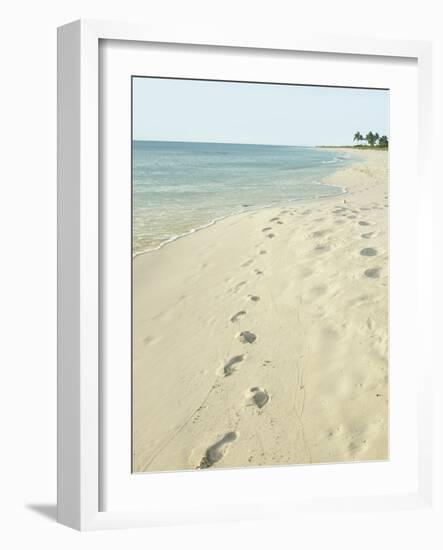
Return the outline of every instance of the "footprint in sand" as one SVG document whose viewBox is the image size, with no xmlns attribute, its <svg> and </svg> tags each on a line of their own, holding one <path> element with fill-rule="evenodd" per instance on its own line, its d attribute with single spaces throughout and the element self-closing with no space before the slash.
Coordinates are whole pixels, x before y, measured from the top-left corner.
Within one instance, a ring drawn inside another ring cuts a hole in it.
<svg viewBox="0 0 443 550">
<path fill-rule="evenodd" d="M 262 232 L 267 232 L 272 230 L 272 227 L 266 227 L 262 229 Z"/>
<path fill-rule="evenodd" d="M 234 293 L 237 293 L 240 289 L 243 286 L 247 283 L 246 281 L 242 281 L 239 283 L 232 289 Z"/>
<path fill-rule="evenodd" d="M 281 225 L 284 223 L 282 221 L 277 221 L 276 223 Z"/>
<path fill-rule="evenodd" d="M 360 251 L 360 255 L 365 256 L 373 256 L 377 255 L 377 250 L 373 248 L 364 248 Z"/>
<path fill-rule="evenodd" d="M 306 278 L 312 276 L 314 272 L 309 268 L 302 268 L 300 271 L 300 275 L 302 278 Z"/>
<path fill-rule="evenodd" d="M 271 219 L 268 221 L 273 222 L 278 221 L 280 219 L 277 217 L 275 217 Z"/>
<path fill-rule="evenodd" d="M 250 259 L 246 261 L 241 264 L 241 267 L 246 267 L 252 264 L 254 260 L 252 259 Z"/>
<path fill-rule="evenodd" d="M 256 275 L 262 275 L 264 272 L 258 269 L 255 269 L 254 271 Z"/>
<path fill-rule="evenodd" d="M 267 254 L 267 251 L 265 250 L 260 250 L 259 254 L 262 255 Z"/>
<path fill-rule="evenodd" d="M 223 369 L 223 373 L 225 377 L 232 375 L 235 371 L 236 369 L 235 365 L 236 365 L 244 360 L 244 355 L 236 355 L 238 356 L 234 356 L 224 365 Z"/>
<path fill-rule="evenodd" d="M 330 250 L 330 246 L 326 245 L 322 245 L 318 244 L 314 249 L 314 251 L 319 252 L 319 253 L 326 252 Z"/>
<path fill-rule="evenodd" d="M 260 297 L 255 295 L 250 295 L 248 296 L 251 301 L 256 302 L 260 301 Z"/>
<path fill-rule="evenodd" d="M 372 232 L 367 233 L 361 234 L 361 238 L 367 239 L 371 238 L 374 233 Z"/>
<path fill-rule="evenodd" d="M 370 224 L 370 223 L 365 221 L 361 221 L 357 223 L 361 226 L 369 226 Z"/>
<path fill-rule="evenodd" d="M 315 286 L 310 289 L 309 288 L 309 292 L 317 296 L 320 296 L 326 293 L 327 288 L 325 286 L 321 285 L 317 286 Z"/>
<path fill-rule="evenodd" d="M 310 235 L 311 238 L 317 238 L 322 237 L 329 233 L 330 233 L 330 231 L 326 229 L 324 230 L 319 230 L 315 231 L 312 233 Z"/>
<path fill-rule="evenodd" d="M 232 431 L 227 433 L 217 442 L 208 448 L 204 456 L 201 460 L 198 469 L 204 469 L 208 468 L 212 466 L 223 458 L 226 453 L 228 449 L 230 444 L 236 440 L 238 436 L 237 432 Z"/>
<path fill-rule="evenodd" d="M 248 405 L 254 405 L 260 409 L 261 409 L 267 404 L 269 400 L 269 396 L 266 390 L 259 387 L 253 387 L 246 392 L 247 402 L 248 400 Z"/>
<path fill-rule="evenodd" d="M 230 321 L 234 323 L 235 322 L 239 320 L 240 318 L 246 314 L 246 311 L 243 310 L 238 312 L 230 318 Z"/>
<path fill-rule="evenodd" d="M 364 275 L 369 278 L 379 278 L 381 269 L 378 267 L 374 268 L 371 268 L 367 269 L 364 271 Z"/>
<path fill-rule="evenodd" d="M 268 233 L 267 236 L 269 238 L 273 238 L 276 236 L 272 233 Z"/>
<path fill-rule="evenodd" d="M 247 331 L 242 331 L 242 332 L 238 334 L 237 338 L 238 338 L 240 342 L 245 343 L 251 344 L 255 342 L 257 338 L 256 335 L 251 332 Z"/>
</svg>

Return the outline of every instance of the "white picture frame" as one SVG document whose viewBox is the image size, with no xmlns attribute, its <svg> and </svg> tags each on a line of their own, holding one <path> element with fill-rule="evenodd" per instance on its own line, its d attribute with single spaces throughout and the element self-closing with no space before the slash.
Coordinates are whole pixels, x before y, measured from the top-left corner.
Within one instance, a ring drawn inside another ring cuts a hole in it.
<svg viewBox="0 0 443 550">
<path fill-rule="evenodd" d="M 100 141 L 99 112 L 100 41 L 124 41 L 128 44 L 157 43 L 229 48 L 230 53 L 254 51 L 330 53 L 337 56 L 375 56 L 401 60 L 407 58 L 416 60 L 418 75 L 418 147 L 417 152 L 421 210 L 417 222 L 417 238 L 421 244 L 431 241 L 431 230 L 426 214 L 432 195 L 429 161 L 431 118 L 431 47 L 429 43 L 419 42 L 302 36 L 268 40 L 251 36 L 239 37 L 222 32 L 219 37 L 187 36 L 186 30 L 166 36 L 144 26 L 116 22 L 79 21 L 60 27 L 58 34 L 58 295 L 58 518 L 60 523 L 82 530 L 266 517 L 301 512 L 296 502 L 275 498 L 259 501 L 251 497 L 248 508 L 243 506 L 219 508 L 152 505 L 142 508 L 124 503 L 103 511 L 100 485 L 103 481 L 102 454 L 106 448 L 102 441 L 102 421 L 103 407 L 100 402 L 102 369 L 99 345 L 101 328 L 100 304 L 104 296 L 99 282 L 101 275 L 100 218 L 101 204 L 99 169 Z M 431 415 L 431 352 L 427 350 L 418 379 L 417 390 L 418 407 L 417 482 L 411 490 L 381 494 L 328 497 L 312 495 L 311 499 L 305 498 L 303 508 L 311 513 L 333 507 L 336 512 L 359 508 L 366 511 L 430 506 L 432 499 L 431 436 L 429 419 Z M 430 271 L 431 251 L 422 245 L 417 296 L 420 337 L 417 345 L 430 349 L 428 338 L 432 331 L 430 309 L 431 297 L 422 281 Z M 159 474 L 166 477 L 150 478 L 152 483 L 151 500 L 155 499 L 155 491 L 170 490 L 182 474 Z M 224 483 L 224 476 L 242 476 L 242 470 L 232 473 L 216 472 L 218 483 Z M 276 475 L 283 484 L 289 470 L 280 469 Z"/>
</svg>

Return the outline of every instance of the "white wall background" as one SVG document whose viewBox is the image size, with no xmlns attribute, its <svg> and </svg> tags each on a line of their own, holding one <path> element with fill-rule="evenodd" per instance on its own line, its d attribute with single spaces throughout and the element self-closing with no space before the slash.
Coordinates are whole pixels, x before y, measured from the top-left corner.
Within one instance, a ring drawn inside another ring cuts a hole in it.
<svg viewBox="0 0 443 550">
<path fill-rule="evenodd" d="M 80 534 L 54 523 L 56 487 L 56 180 L 56 27 L 77 18 L 90 18 L 145 21 L 150 24 L 168 21 L 174 26 L 185 25 L 188 29 L 233 27 L 246 33 L 251 26 L 269 36 L 308 28 L 321 33 L 434 40 L 435 151 L 442 151 L 443 140 L 438 134 L 442 125 L 443 69 L 443 19 L 438 0 L 405 1 L 371 0 L 365 2 L 354 0 L 275 0 L 264 2 L 257 0 L 78 0 L 48 1 L 17 0 L 3 5 L 1 12 L 0 159 L 0 280 L 0 442 L 0 545 L 5 548 L 97 548 L 97 544 L 108 549 L 126 547 L 215 549 L 248 547 L 261 548 L 388 549 L 441 548 L 443 541 L 441 500 L 433 512 L 406 512 L 366 517 L 360 514 L 347 517 L 334 516 L 281 522 L 245 523 Z M 435 218 L 436 246 L 443 249 L 441 216 Z M 442 459 L 441 424 L 434 428 L 440 439 L 437 457 Z M 440 390 L 436 387 L 436 412 L 441 419 Z M 433 205 L 441 208 L 443 193 L 439 191 Z M 443 280 L 441 266 L 437 265 L 436 280 Z M 436 479 L 441 490 L 440 474 Z"/>
</svg>

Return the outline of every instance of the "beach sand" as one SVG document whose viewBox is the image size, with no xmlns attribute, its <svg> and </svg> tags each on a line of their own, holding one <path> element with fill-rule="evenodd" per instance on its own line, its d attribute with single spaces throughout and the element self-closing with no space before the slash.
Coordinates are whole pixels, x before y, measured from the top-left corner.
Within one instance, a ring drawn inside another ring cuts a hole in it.
<svg viewBox="0 0 443 550">
<path fill-rule="evenodd" d="M 298 202 L 236 215 L 133 260 L 133 466 L 134 472 L 376 460 L 388 459 L 388 155 L 386 151 L 358 151 L 359 161 L 341 170 L 324 181 L 346 187 L 346 195 L 302 203 Z"/>
</svg>

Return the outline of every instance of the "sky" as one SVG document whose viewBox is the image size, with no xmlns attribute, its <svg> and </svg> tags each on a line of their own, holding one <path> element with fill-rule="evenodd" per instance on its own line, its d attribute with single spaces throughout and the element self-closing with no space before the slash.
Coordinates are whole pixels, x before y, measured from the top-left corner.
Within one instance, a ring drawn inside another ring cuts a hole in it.
<svg viewBox="0 0 443 550">
<path fill-rule="evenodd" d="M 359 131 L 364 135 L 371 130 L 389 136 L 389 92 L 385 90 L 243 83 L 239 82 L 206 81 L 136 77 L 133 80 L 133 139 L 138 140 L 183 141 L 285 145 L 344 145 L 352 143 L 355 132 Z"/>
</svg>

